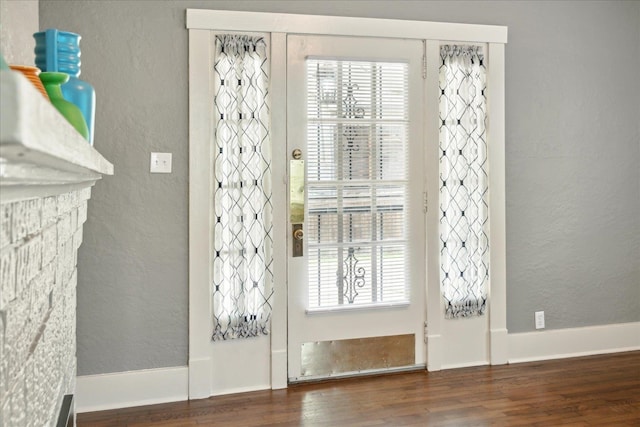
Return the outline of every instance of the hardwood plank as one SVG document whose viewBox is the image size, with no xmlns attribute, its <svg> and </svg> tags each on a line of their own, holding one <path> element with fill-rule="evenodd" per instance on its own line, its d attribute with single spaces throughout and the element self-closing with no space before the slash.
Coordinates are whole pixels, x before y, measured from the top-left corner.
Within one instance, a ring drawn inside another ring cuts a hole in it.
<svg viewBox="0 0 640 427">
<path fill-rule="evenodd" d="M 285 390 L 263 391 L 222 396 L 199 400 L 81 414 L 77 418 L 78 427 L 140 427 L 219 426 L 223 427 L 342 426 L 378 427 L 383 426 L 556 426 L 640 426 L 640 352 L 623 353 L 502 366 L 469 368 L 436 372 L 412 372 L 294 385 Z"/>
</svg>

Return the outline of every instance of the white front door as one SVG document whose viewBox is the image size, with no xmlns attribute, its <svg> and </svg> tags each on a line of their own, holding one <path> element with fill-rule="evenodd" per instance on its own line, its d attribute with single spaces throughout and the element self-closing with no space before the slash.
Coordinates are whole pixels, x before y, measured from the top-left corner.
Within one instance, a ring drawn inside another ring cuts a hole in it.
<svg viewBox="0 0 640 427">
<path fill-rule="evenodd" d="M 287 136 L 288 154 L 300 149 L 301 156 L 289 165 L 291 202 L 298 198 L 304 205 L 303 212 L 290 208 L 288 259 L 288 378 L 292 381 L 411 367 L 426 364 L 424 324 L 426 318 L 425 239 L 424 186 L 425 180 L 423 122 L 422 42 L 415 40 L 318 36 L 287 36 Z M 301 244 L 302 256 L 293 256 L 294 247 Z M 304 232 L 293 237 L 296 223 Z"/>
</svg>

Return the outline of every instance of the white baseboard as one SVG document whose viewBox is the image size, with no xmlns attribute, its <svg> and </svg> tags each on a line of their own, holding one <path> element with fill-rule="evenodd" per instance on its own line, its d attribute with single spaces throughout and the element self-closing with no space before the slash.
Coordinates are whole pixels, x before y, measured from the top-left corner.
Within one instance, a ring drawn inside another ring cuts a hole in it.
<svg viewBox="0 0 640 427">
<path fill-rule="evenodd" d="M 189 367 L 172 367 L 168 368 L 153 369 L 77 377 L 76 394 L 76 412 L 81 413 L 187 400 L 189 396 Z M 512 334 L 508 334 L 509 363 L 515 363 L 640 350 L 640 322 L 629 323 Z M 242 387 L 226 388 L 223 393 L 214 391 L 213 395 L 243 392 L 272 388 L 267 384 Z M 432 366 L 429 370 L 447 369 L 468 366 L 486 365 L 489 361 L 479 361 L 463 365 Z M 430 344 L 437 348 L 437 337 L 431 337 Z"/>
<path fill-rule="evenodd" d="M 170 368 L 163 368 L 84 376 L 77 377 L 76 390 L 76 412 L 80 413 L 179 401 L 188 400 L 188 367 L 172 367 Z"/>
<path fill-rule="evenodd" d="M 464 368 L 483 366 L 487 366 L 491 363 L 487 360 L 476 360 L 478 361 L 473 361 L 461 363 L 445 364 L 444 363 L 441 367 L 442 370 L 446 370 Z"/>
<path fill-rule="evenodd" d="M 627 323 L 542 331 L 508 334 L 509 355 L 509 363 L 515 363 L 555 359 L 640 350 L 640 322 Z"/>
<path fill-rule="evenodd" d="M 271 389 L 271 386 L 267 384 L 261 384 L 263 385 L 248 386 L 244 386 L 231 388 L 227 388 L 223 390 L 214 390 L 211 395 L 211 397 L 228 395 L 231 394 L 245 393 L 249 392 L 269 390 Z"/>
</svg>

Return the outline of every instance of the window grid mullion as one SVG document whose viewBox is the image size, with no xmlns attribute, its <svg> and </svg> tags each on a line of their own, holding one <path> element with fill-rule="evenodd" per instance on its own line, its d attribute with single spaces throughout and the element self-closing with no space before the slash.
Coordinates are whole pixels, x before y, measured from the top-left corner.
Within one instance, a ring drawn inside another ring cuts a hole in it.
<svg viewBox="0 0 640 427">
<path fill-rule="evenodd" d="M 310 256 L 310 277 L 316 277 L 317 283 L 310 284 L 318 292 L 308 300 L 316 302 L 318 308 L 351 304 L 355 303 L 408 302 L 408 296 L 405 278 L 408 242 L 404 240 L 404 224 L 407 199 L 406 160 L 405 148 L 407 135 L 406 64 L 392 64 L 390 73 L 384 73 L 385 63 L 320 60 L 308 67 L 310 82 L 308 130 L 315 136 L 317 147 L 308 147 L 315 157 L 308 160 L 316 163 L 309 168 L 316 172 L 308 177 L 313 181 L 307 183 L 309 219 L 314 218 L 316 241 L 308 244 Z M 388 301 L 381 283 L 383 274 L 390 287 Z M 327 287 L 333 267 L 335 270 L 335 288 Z M 332 153 L 333 161 L 327 164 L 327 152 Z M 385 83 L 388 78 L 392 79 L 391 86 Z M 359 280 L 358 289 L 353 285 Z"/>
</svg>

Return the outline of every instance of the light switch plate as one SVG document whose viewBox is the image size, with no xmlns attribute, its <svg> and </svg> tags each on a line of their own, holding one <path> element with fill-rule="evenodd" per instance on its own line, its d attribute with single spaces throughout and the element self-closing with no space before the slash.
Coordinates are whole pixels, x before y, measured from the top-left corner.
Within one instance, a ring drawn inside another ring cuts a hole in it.
<svg viewBox="0 0 640 427">
<path fill-rule="evenodd" d="M 545 327 L 545 322 L 544 311 L 537 311 L 539 312 L 535 312 L 535 325 L 536 329 L 544 329 Z"/>
<path fill-rule="evenodd" d="M 150 160 L 150 173 L 172 173 L 172 153 L 158 153 L 152 152 Z"/>
</svg>

